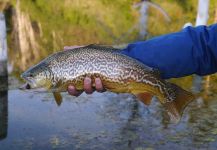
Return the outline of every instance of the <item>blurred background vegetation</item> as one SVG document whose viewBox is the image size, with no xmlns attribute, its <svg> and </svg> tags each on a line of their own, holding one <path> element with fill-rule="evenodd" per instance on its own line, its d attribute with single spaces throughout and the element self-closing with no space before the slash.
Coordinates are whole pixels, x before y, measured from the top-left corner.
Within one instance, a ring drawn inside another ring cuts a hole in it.
<svg viewBox="0 0 217 150">
<path fill-rule="evenodd" d="M 13 70 L 23 70 L 37 62 L 49 54 L 61 49 L 65 46 L 74 45 L 84 45 L 94 43 L 113 45 L 113 44 L 117 45 L 125 43 L 128 43 L 139 40 L 139 28 L 134 28 L 139 22 L 140 15 L 139 8 L 132 7 L 141 0 L 89 0 L 8 0 L 0 0 L 0 10 L 4 12 L 7 20 L 8 44 L 10 60 L 10 65 L 15 66 Z M 148 12 L 147 30 L 148 34 L 147 38 L 149 38 L 167 33 L 179 31 L 183 26 L 187 22 L 195 23 L 197 12 L 197 8 L 198 0 L 169 0 L 165 1 L 161 0 L 151 0 L 155 3 L 162 7 L 167 13 L 171 20 L 168 23 L 162 13 L 162 12 L 153 7 L 149 7 Z M 217 2 L 214 0 L 210 0 L 209 24 L 212 24 L 216 22 L 217 15 Z"/>
</svg>

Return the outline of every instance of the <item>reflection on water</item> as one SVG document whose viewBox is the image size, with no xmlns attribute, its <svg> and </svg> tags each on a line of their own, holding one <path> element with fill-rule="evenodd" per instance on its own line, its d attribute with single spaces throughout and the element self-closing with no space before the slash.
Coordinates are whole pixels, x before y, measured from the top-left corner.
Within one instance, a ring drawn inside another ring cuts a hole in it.
<svg viewBox="0 0 217 150">
<path fill-rule="evenodd" d="M 5 105 L 0 117 L 1 129 L 1 137 L 4 137 L 5 139 L 0 141 L 1 148 L 5 150 L 12 149 L 89 149 L 168 149 L 174 148 L 178 149 L 215 149 L 217 145 L 217 94 L 214 93 L 217 91 L 217 85 L 213 84 L 208 89 L 201 92 L 199 98 L 191 104 L 186 110 L 181 121 L 178 125 L 167 124 L 165 120 L 164 109 L 155 98 L 149 107 L 148 107 L 137 101 L 134 96 L 128 94 L 98 93 L 91 95 L 82 94 L 81 96 L 76 98 L 63 93 L 64 98 L 61 107 L 57 106 L 53 98 L 52 94 L 42 93 L 30 93 L 14 89 L 17 80 L 10 77 L 10 86 L 11 90 L 8 91 L 9 114 L 8 121 L 8 135 L 6 139 L 7 132 L 7 98 L 0 103 Z"/>
<path fill-rule="evenodd" d="M 7 88 L 8 90 L 7 86 L 8 87 L 7 77 L 1 77 L 0 75 L 0 84 L 1 82 L 0 89 L 0 140 L 1 140 L 7 137 L 8 115 L 8 93 Z"/>
</svg>

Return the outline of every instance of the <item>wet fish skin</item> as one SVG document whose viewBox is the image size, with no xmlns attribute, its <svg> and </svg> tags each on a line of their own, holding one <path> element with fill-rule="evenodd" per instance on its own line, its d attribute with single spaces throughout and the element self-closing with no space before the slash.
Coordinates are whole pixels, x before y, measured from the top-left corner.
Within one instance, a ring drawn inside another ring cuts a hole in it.
<svg viewBox="0 0 217 150">
<path fill-rule="evenodd" d="M 124 55 L 118 52 L 118 49 L 96 45 L 89 45 L 89 46 L 78 48 L 72 50 L 62 51 L 54 54 L 43 60 L 43 61 L 29 69 L 21 75 L 29 84 L 31 88 L 35 88 L 44 87 L 49 91 L 56 92 L 54 93 L 66 91 L 69 84 L 73 84 L 78 90 L 83 90 L 83 81 L 86 76 L 88 76 L 94 80 L 97 77 L 101 78 L 103 85 L 107 90 L 118 93 L 131 93 L 138 96 L 145 104 L 150 104 L 151 98 L 152 95 L 156 95 L 160 101 L 165 107 L 170 117 L 173 122 L 179 122 L 182 112 L 188 103 L 193 100 L 193 95 L 177 86 L 165 81 L 160 78 L 159 72 L 154 69 L 149 67 L 134 59 Z M 141 97 L 141 95 L 146 95 L 146 97 Z M 181 99 L 183 100 L 177 100 L 177 98 Z M 149 99 L 145 98 L 149 97 Z"/>
<path fill-rule="evenodd" d="M 101 77 L 102 81 L 105 80 L 109 82 L 116 82 L 120 84 L 126 85 L 128 80 L 134 80 L 140 82 L 144 79 L 144 75 L 155 70 L 131 58 L 116 52 L 115 49 L 100 47 L 101 49 L 98 47 L 93 45 L 86 48 L 81 48 L 59 52 L 52 55 L 41 62 L 35 66 L 25 72 L 20 76 L 23 78 L 29 77 L 30 73 L 33 76 L 39 75 L 35 78 L 41 77 L 46 79 L 52 83 L 51 89 L 59 88 L 60 84 L 58 83 L 64 84 L 68 82 L 78 85 L 78 88 L 84 84 L 77 84 L 83 82 L 84 76 L 89 76 L 93 78 L 96 77 Z M 61 90 L 66 90 L 65 88 Z"/>
</svg>

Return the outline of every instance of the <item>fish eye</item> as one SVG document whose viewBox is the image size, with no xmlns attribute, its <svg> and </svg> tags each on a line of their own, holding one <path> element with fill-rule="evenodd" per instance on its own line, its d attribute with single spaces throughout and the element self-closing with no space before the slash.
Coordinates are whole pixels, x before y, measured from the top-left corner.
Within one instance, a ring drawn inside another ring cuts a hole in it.
<svg viewBox="0 0 217 150">
<path fill-rule="evenodd" d="M 29 74 L 29 77 L 33 77 L 33 74 Z"/>
</svg>

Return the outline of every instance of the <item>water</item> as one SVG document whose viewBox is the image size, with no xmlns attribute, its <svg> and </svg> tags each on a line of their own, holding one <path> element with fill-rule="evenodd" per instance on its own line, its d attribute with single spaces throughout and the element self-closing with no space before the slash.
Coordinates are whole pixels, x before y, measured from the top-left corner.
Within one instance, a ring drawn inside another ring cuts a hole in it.
<svg viewBox="0 0 217 150">
<path fill-rule="evenodd" d="M 153 149 L 169 149 L 173 148 L 180 149 L 215 149 L 217 146 L 217 102 L 216 85 L 211 86 L 209 92 L 205 91 L 201 92 L 200 97 L 187 108 L 180 123 L 176 125 L 167 124 L 164 111 L 162 107 L 156 99 L 153 100 L 152 104 L 148 107 L 137 101 L 134 96 L 128 94 L 96 93 L 89 95 L 83 94 L 79 97 L 73 97 L 63 93 L 64 101 L 60 107 L 57 106 L 51 94 L 45 93 L 38 93 L 26 92 L 16 89 L 20 84 L 16 78 L 10 76 L 9 81 L 9 86 L 10 90 L 1 92 L 0 106 L 1 110 L 0 121 L 0 150 L 39 149 L 103 149 L 124 149 L 122 150 L 131 149 L 140 150 L 144 149 L 148 150 Z"/>
</svg>

